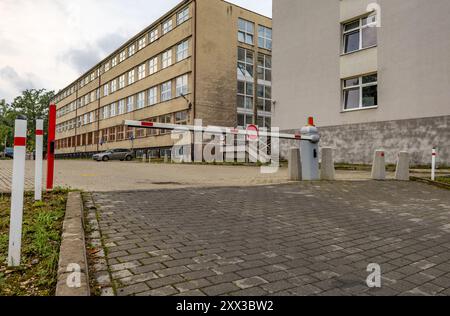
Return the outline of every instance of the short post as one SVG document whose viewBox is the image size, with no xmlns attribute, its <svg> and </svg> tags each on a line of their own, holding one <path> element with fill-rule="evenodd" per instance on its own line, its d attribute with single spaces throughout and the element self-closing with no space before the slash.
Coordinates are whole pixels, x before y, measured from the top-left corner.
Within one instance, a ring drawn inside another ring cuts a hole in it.
<svg viewBox="0 0 450 316">
<path fill-rule="evenodd" d="M 167 153 L 165 153 L 164 158 L 164 162 L 166 165 L 169 161 Z"/>
<path fill-rule="evenodd" d="M 385 152 L 382 150 L 378 150 L 375 152 L 374 159 L 372 169 L 372 179 L 375 180 L 385 180 L 386 176 L 385 156 Z"/>
<path fill-rule="evenodd" d="M 432 150 L 432 167 L 431 176 L 431 180 L 434 181 L 436 180 L 436 165 L 437 151 L 434 147 Z"/>
<path fill-rule="evenodd" d="M 147 162 L 147 157 L 145 153 L 144 153 L 142 157 L 142 162 L 145 163 Z"/>
<path fill-rule="evenodd" d="M 302 180 L 307 181 L 315 181 L 320 180 L 319 167 L 319 145 L 320 137 L 319 132 L 317 128 L 314 124 L 314 120 L 311 116 L 308 120 L 308 125 L 301 129 L 301 136 L 314 137 L 318 140 L 317 141 L 313 141 L 305 139 L 300 140 L 300 150 L 302 166 Z"/>
<path fill-rule="evenodd" d="M 47 161 L 47 190 L 52 190 L 54 185 L 54 169 L 55 147 L 56 123 L 56 104 L 50 104 L 49 110 L 48 133 L 47 138 L 48 136 Z"/>
<path fill-rule="evenodd" d="M 400 152 L 398 156 L 398 158 L 395 176 L 396 180 L 403 181 L 409 181 L 410 179 L 410 162 L 409 153 L 407 152 Z"/>
<path fill-rule="evenodd" d="M 43 157 L 43 134 L 44 122 L 41 118 L 36 121 L 36 130 L 35 135 L 36 139 L 35 158 L 35 201 L 42 201 L 42 191 Z"/>
<path fill-rule="evenodd" d="M 321 155 L 322 153 L 321 174 L 321 178 L 322 180 L 333 181 L 335 180 L 335 171 L 333 155 L 333 149 L 328 147 L 324 147 L 326 148 L 322 148 Z"/>
<path fill-rule="evenodd" d="M 292 181 L 301 181 L 302 179 L 302 166 L 299 148 L 294 147 L 290 149 L 289 154 L 288 166 L 289 174 L 289 180 Z"/>
<path fill-rule="evenodd" d="M 24 193 L 25 169 L 26 140 L 27 132 L 27 121 L 19 119 L 15 121 L 14 152 L 13 166 L 11 200 L 10 230 L 9 239 L 8 264 L 9 267 L 16 267 L 20 266 L 21 260 L 21 248 L 22 228 Z"/>
</svg>

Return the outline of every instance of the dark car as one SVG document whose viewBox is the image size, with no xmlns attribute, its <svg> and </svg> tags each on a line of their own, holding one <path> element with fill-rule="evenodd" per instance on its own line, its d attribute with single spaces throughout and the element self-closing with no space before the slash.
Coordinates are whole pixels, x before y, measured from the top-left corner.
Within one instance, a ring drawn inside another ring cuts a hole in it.
<svg viewBox="0 0 450 316">
<path fill-rule="evenodd" d="M 93 160 L 100 161 L 118 160 L 122 161 L 126 160 L 127 161 L 131 161 L 133 158 L 133 151 L 132 151 L 128 149 L 112 149 L 114 150 L 109 150 L 105 152 L 93 155 Z"/>
<path fill-rule="evenodd" d="M 5 151 L 5 157 L 13 159 L 14 155 L 14 149 L 12 148 L 6 148 Z"/>
</svg>

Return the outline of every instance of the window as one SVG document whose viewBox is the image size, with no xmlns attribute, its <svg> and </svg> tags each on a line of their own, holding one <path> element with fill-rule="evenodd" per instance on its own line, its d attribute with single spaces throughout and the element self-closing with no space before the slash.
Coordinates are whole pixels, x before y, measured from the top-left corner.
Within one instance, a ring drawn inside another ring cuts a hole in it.
<svg viewBox="0 0 450 316">
<path fill-rule="evenodd" d="M 188 113 L 187 111 L 183 111 L 181 112 L 177 112 L 175 115 L 175 123 L 179 125 L 187 125 L 188 121 Z"/>
<path fill-rule="evenodd" d="M 249 114 L 240 114 L 239 112 L 238 117 L 238 126 L 246 128 L 248 125 L 253 124 L 253 115 Z"/>
<path fill-rule="evenodd" d="M 134 44 L 132 45 L 128 48 L 128 56 L 130 57 L 135 54 L 136 50 L 136 45 Z"/>
<path fill-rule="evenodd" d="M 188 75 L 184 75 L 179 77 L 176 79 L 176 96 L 178 97 L 182 95 L 186 95 L 188 92 Z"/>
<path fill-rule="evenodd" d="M 145 104 L 145 92 L 142 92 L 138 94 L 137 99 L 137 109 L 140 109 L 144 108 Z"/>
<path fill-rule="evenodd" d="M 253 81 L 254 63 L 253 59 L 255 54 L 251 51 L 243 48 L 238 48 L 238 65 L 237 69 L 238 75 L 238 79 L 244 80 Z"/>
<path fill-rule="evenodd" d="M 134 83 L 135 81 L 135 71 L 134 69 L 130 71 L 129 70 L 128 77 L 128 85 L 130 85 Z"/>
<path fill-rule="evenodd" d="M 114 57 L 111 62 L 111 67 L 115 67 L 117 64 L 117 57 Z"/>
<path fill-rule="evenodd" d="M 270 129 L 271 127 L 271 117 L 267 116 L 262 116 L 258 115 L 258 120 L 257 124 L 259 128 L 265 128 Z"/>
<path fill-rule="evenodd" d="M 172 93 L 171 89 L 172 87 L 172 83 L 173 82 L 169 81 L 164 83 L 161 85 L 161 102 L 167 101 L 171 99 L 172 97 Z"/>
<path fill-rule="evenodd" d="M 112 103 L 110 106 L 110 117 L 112 117 L 116 116 L 116 103 Z"/>
<path fill-rule="evenodd" d="M 148 136 L 152 136 L 157 134 L 159 132 L 155 129 L 147 129 L 146 134 Z M 157 119 L 153 118 L 149 118 L 144 121 L 148 122 L 157 122 Z"/>
<path fill-rule="evenodd" d="M 110 67 L 110 63 L 108 61 L 104 66 L 104 72 L 105 72 L 109 71 Z"/>
<path fill-rule="evenodd" d="M 124 131 L 125 127 L 123 126 L 118 126 L 117 128 L 116 126 L 116 131 L 117 141 L 121 141 L 124 140 Z"/>
<path fill-rule="evenodd" d="M 177 62 L 181 61 L 182 60 L 187 58 L 188 56 L 189 42 L 187 41 L 185 41 L 183 42 L 177 46 Z"/>
<path fill-rule="evenodd" d="M 166 115 L 164 115 L 160 117 L 160 123 L 169 124 L 173 123 L 172 122 L 172 115 L 170 114 Z M 167 134 L 170 132 L 167 130 L 160 130 L 160 134 Z"/>
<path fill-rule="evenodd" d="M 148 102 L 149 106 L 155 105 L 157 102 L 157 87 L 153 87 L 148 90 Z"/>
<path fill-rule="evenodd" d="M 164 22 L 162 27 L 163 31 L 162 30 L 163 35 L 171 31 L 172 29 L 173 23 L 171 18 L 170 20 L 168 20 Z"/>
<path fill-rule="evenodd" d="M 138 42 L 138 50 L 139 50 L 143 49 L 146 45 L 146 38 L 145 36 L 141 38 Z"/>
<path fill-rule="evenodd" d="M 143 64 L 138 67 L 138 80 L 141 80 L 145 78 L 146 72 L 146 64 Z"/>
<path fill-rule="evenodd" d="M 151 59 L 149 63 L 149 73 L 150 75 L 156 73 L 158 70 L 158 57 L 154 57 L 156 58 Z"/>
<path fill-rule="evenodd" d="M 109 142 L 113 142 L 117 139 L 114 138 L 116 138 L 115 127 L 111 127 L 113 128 L 109 128 Z"/>
<path fill-rule="evenodd" d="M 127 113 L 129 113 L 133 111 L 134 109 L 134 96 L 131 96 L 127 98 Z"/>
<path fill-rule="evenodd" d="M 123 75 L 119 77 L 119 89 L 121 89 L 125 87 L 125 75 Z"/>
<path fill-rule="evenodd" d="M 103 96 L 108 96 L 109 94 L 109 83 L 108 83 L 104 85 L 103 88 Z"/>
<path fill-rule="evenodd" d="M 117 89 L 117 80 L 115 79 L 111 81 L 111 93 L 114 93 Z"/>
<path fill-rule="evenodd" d="M 179 25 L 183 23 L 189 19 L 189 8 L 187 7 L 185 8 L 177 14 L 177 25 Z"/>
<path fill-rule="evenodd" d="M 118 104 L 118 114 L 121 115 L 125 113 L 125 99 L 123 99 L 119 101 Z"/>
<path fill-rule="evenodd" d="M 265 49 L 270 50 L 272 49 L 272 30 L 273 29 L 262 26 L 259 26 L 258 31 L 258 46 Z"/>
<path fill-rule="evenodd" d="M 130 140 L 134 139 L 134 128 L 132 127 L 128 127 L 127 130 L 126 135 L 128 140 Z"/>
<path fill-rule="evenodd" d="M 150 40 L 150 44 L 151 43 L 157 40 L 158 38 L 158 29 L 154 29 L 156 30 L 151 31 L 149 36 Z"/>
<path fill-rule="evenodd" d="M 103 118 L 106 119 L 110 117 L 109 112 L 110 108 L 109 106 L 105 106 L 104 108 L 103 106 Z"/>
<path fill-rule="evenodd" d="M 238 86 L 237 107 L 239 108 L 253 110 L 254 87 L 254 84 L 251 82 L 245 81 L 238 81 Z"/>
<path fill-rule="evenodd" d="M 269 112 L 271 112 L 272 97 L 271 94 L 272 89 L 271 86 L 262 85 L 258 84 L 257 95 L 257 105 L 258 111 Z"/>
<path fill-rule="evenodd" d="M 258 54 L 257 73 L 258 80 L 267 82 L 271 82 L 272 80 L 272 57 L 267 55 L 262 54 Z"/>
<path fill-rule="evenodd" d="M 373 74 L 365 76 L 347 79 L 343 80 L 343 104 L 344 110 L 350 110 L 367 108 L 371 107 L 375 107 L 378 105 L 377 92 L 377 74 Z"/>
<path fill-rule="evenodd" d="M 121 52 L 119 56 L 119 62 L 123 62 L 126 58 L 126 50 L 125 50 Z"/>
<path fill-rule="evenodd" d="M 377 45 L 377 28 L 375 27 L 376 19 L 376 15 L 371 15 L 343 25 L 343 52 L 348 53 L 360 50 L 365 48 L 372 47 Z"/>
<path fill-rule="evenodd" d="M 254 35 L 254 23 L 241 19 L 239 19 L 238 24 L 238 40 L 241 42 L 248 44 L 253 45 L 254 39 L 253 41 Z"/>
<path fill-rule="evenodd" d="M 172 50 L 168 50 L 162 54 L 162 69 L 166 68 L 170 66 L 171 66 L 172 62 Z"/>
</svg>

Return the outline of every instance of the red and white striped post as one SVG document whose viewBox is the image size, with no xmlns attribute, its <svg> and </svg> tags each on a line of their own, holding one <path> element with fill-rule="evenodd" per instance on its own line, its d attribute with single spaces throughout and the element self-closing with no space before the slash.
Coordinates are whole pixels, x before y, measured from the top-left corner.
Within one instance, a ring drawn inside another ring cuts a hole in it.
<svg viewBox="0 0 450 316">
<path fill-rule="evenodd" d="M 434 147 L 432 150 L 432 167 L 431 176 L 431 180 L 434 181 L 436 180 L 436 165 L 437 151 Z"/>
<path fill-rule="evenodd" d="M 36 131 L 35 135 L 36 139 L 35 158 L 35 201 L 42 201 L 42 180 L 43 170 L 42 172 L 43 164 L 43 144 L 44 130 L 43 132 L 44 125 L 44 121 L 39 118 L 36 122 Z"/>
<path fill-rule="evenodd" d="M 8 267 L 20 267 L 22 226 L 24 195 L 25 161 L 26 150 L 27 122 L 28 121 L 19 119 L 15 121 L 14 151 L 12 183 L 11 200 L 10 231 L 9 240 L 8 263 Z"/>
<path fill-rule="evenodd" d="M 50 104 L 49 110 L 48 133 L 47 166 L 47 190 L 52 190 L 54 185 L 54 168 L 55 146 L 56 122 L 56 104 Z"/>
</svg>

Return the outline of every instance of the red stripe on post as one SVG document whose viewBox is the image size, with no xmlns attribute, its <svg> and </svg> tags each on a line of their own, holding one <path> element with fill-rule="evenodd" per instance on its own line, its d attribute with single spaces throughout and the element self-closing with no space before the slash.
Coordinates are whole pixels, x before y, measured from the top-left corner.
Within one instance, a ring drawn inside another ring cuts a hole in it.
<svg viewBox="0 0 450 316">
<path fill-rule="evenodd" d="M 43 130 L 36 130 L 35 136 L 36 134 L 36 136 L 40 136 L 44 135 L 44 134 Z"/>
<path fill-rule="evenodd" d="M 142 121 L 141 126 L 148 127 L 152 127 L 155 125 L 151 122 L 143 122 Z"/>
<path fill-rule="evenodd" d="M 315 126 L 314 123 L 314 118 L 313 117 L 309 117 L 308 120 L 308 125 L 311 126 Z"/>
<path fill-rule="evenodd" d="M 24 137 L 15 137 L 14 140 L 14 147 L 21 147 L 26 146 L 26 138 Z"/>
</svg>

